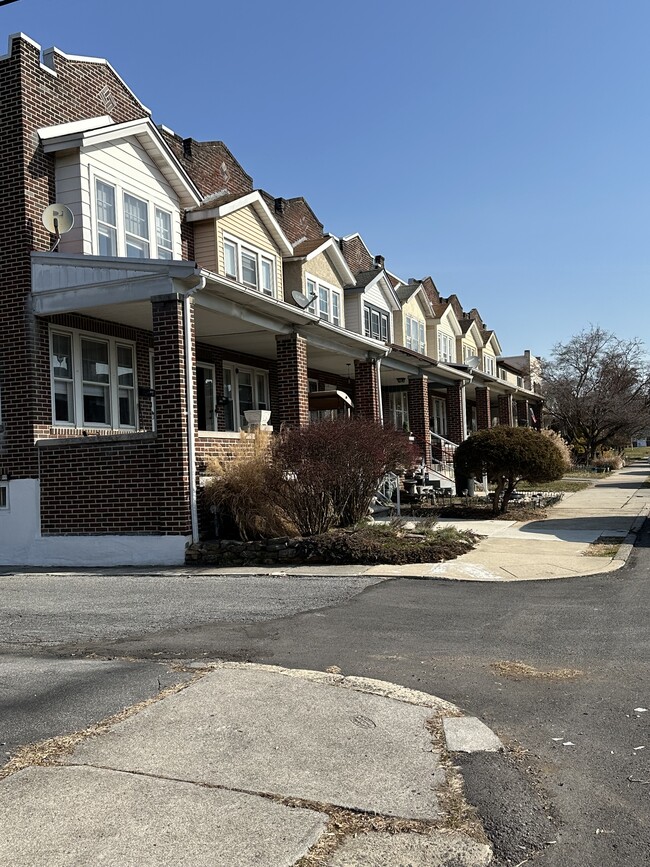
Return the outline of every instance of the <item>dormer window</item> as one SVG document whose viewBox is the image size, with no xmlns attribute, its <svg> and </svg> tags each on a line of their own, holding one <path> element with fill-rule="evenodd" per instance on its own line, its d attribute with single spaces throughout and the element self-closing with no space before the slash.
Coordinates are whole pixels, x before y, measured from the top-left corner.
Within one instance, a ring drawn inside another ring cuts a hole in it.
<svg viewBox="0 0 650 867">
<path fill-rule="evenodd" d="M 307 276 L 306 281 L 307 297 L 315 299 L 309 306 L 309 312 L 319 315 L 320 319 L 334 324 L 338 326 L 341 324 L 341 299 L 340 292 L 333 287 L 316 279 L 315 277 Z"/>
<path fill-rule="evenodd" d="M 425 326 L 424 322 L 406 314 L 405 341 L 406 347 L 425 355 Z"/>
<path fill-rule="evenodd" d="M 495 375 L 495 361 L 494 356 L 484 355 L 483 360 L 483 369 L 486 374 L 493 376 Z"/>
<path fill-rule="evenodd" d="M 173 259 L 173 222 L 171 213 L 131 193 L 96 177 L 95 182 L 95 202 L 96 224 L 95 234 L 97 254 L 103 256 L 125 256 L 131 258 L 146 258 Z"/>
<path fill-rule="evenodd" d="M 275 257 L 233 237 L 224 237 L 223 247 L 224 255 L 224 271 L 226 276 L 238 281 L 247 286 L 271 297 L 275 297 L 275 280 L 276 262 Z"/>
<path fill-rule="evenodd" d="M 368 304 L 364 304 L 364 335 L 373 339 L 389 342 L 390 338 L 389 315 L 385 312 Z"/>
<path fill-rule="evenodd" d="M 439 330 L 438 335 L 438 360 L 444 362 L 453 363 L 455 360 L 454 339 L 448 334 Z"/>
</svg>

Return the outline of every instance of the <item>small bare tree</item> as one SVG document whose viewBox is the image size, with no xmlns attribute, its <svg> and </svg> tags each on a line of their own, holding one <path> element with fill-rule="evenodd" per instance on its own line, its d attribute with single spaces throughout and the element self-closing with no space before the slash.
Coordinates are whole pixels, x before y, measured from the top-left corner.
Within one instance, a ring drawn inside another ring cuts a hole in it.
<svg viewBox="0 0 650 867">
<path fill-rule="evenodd" d="M 547 413 L 553 426 L 560 430 L 577 452 L 583 450 L 592 461 L 599 448 L 629 441 L 634 436 L 650 428 L 650 363 L 643 343 L 640 339 L 623 340 L 597 326 L 593 326 L 572 337 L 566 344 L 556 344 L 552 357 L 543 367 Z"/>
</svg>

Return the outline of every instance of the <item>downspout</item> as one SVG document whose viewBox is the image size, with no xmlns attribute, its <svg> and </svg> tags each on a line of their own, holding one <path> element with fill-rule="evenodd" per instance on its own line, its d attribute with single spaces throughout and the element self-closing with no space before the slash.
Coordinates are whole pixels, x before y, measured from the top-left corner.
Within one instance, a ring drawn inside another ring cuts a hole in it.
<svg viewBox="0 0 650 867">
<path fill-rule="evenodd" d="M 185 293 L 183 301 L 184 327 L 185 370 L 186 378 L 186 406 L 188 442 L 189 486 L 192 538 L 192 543 L 198 543 L 199 537 L 196 475 L 196 448 L 194 422 L 194 400 L 191 331 L 191 297 L 206 287 L 206 277 L 201 276 L 197 284 Z"/>
<path fill-rule="evenodd" d="M 383 356 L 379 356 L 376 360 L 377 386 L 378 394 L 378 399 L 379 421 L 382 426 L 384 425 L 383 410 L 383 402 L 381 384 L 381 362 L 391 351 L 389 347 L 384 353 Z"/>
</svg>

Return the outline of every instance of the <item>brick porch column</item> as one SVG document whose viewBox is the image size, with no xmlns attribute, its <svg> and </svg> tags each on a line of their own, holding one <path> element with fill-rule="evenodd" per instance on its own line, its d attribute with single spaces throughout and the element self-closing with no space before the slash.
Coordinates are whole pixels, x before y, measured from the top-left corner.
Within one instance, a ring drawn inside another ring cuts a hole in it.
<svg viewBox="0 0 650 867">
<path fill-rule="evenodd" d="M 477 417 L 477 430 L 490 429 L 491 423 L 490 389 L 486 387 L 476 387 L 475 394 Z"/>
<path fill-rule="evenodd" d="M 307 359 L 307 347 L 306 340 L 296 333 L 276 335 L 277 374 L 279 415 L 277 430 L 282 424 L 294 427 L 302 427 L 309 424 Z"/>
<path fill-rule="evenodd" d="M 498 410 L 499 424 L 514 427 L 513 399 L 511 394 L 500 394 L 498 397 Z"/>
<path fill-rule="evenodd" d="M 158 447 L 159 499 L 160 532 L 172 535 L 189 535 L 191 531 L 191 522 L 189 486 L 189 472 L 183 316 L 183 295 L 176 293 L 152 297 L 156 434 Z M 192 322 L 192 344 L 194 331 Z"/>
<path fill-rule="evenodd" d="M 355 413 L 376 422 L 381 423 L 378 394 L 378 381 L 376 361 L 361 361 L 355 358 Z"/>
<path fill-rule="evenodd" d="M 426 466 L 430 466 L 432 458 L 431 447 L 428 388 L 428 380 L 426 376 L 420 377 L 409 377 L 408 384 L 408 409 L 410 429 L 415 438 L 415 444 L 424 461 Z"/>
<path fill-rule="evenodd" d="M 530 425 L 529 410 L 529 404 L 527 400 L 516 400 L 516 408 L 517 426 L 522 427 L 527 427 Z"/>
<path fill-rule="evenodd" d="M 462 383 L 459 382 L 447 387 L 446 394 L 447 436 L 449 440 L 457 444 L 461 443 L 465 437 L 466 433 L 464 424 L 465 412 L 464 402 L 465 400 L 465 391 Z"/>
</svg>

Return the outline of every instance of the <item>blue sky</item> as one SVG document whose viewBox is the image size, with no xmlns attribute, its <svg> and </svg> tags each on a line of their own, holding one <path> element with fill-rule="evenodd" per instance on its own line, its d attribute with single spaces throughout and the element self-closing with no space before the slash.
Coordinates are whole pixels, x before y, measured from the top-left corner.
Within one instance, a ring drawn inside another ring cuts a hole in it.
<svg viewBox="0 0 650 867">
<path fill-rule="evenodd" d="M 650 32 L 650 2 L 642 0 L 407 0 L 399 4 L 382 0 L 332 0 L 327 4 L 279 0 L 275 3 L 244 0 L 234 4 L 197 0 L 191 3 L 116 0 L 99 8 L 83 0 L 23 0 L 0 9 L 3 38 L 21 29 L 44 47 L 55 45 L 67 53 L 106 57 L 153 113 L 153 118 L 187 137 L 224 140 L 257 184 L 278 196 L 304 195 L 328 230 L 340 236 L 359 231 L 373 253 L 382 253 L 390 270 L 405 278 L 431 275 L 444 296 L 456 291 L 466 309 L 476 306 L 508 355 L 527 349 L 548 356 L 552 347 L 593 322 L 626 337 L 650 335 L 650 140 L 648 36 Z"/>
</svg>

